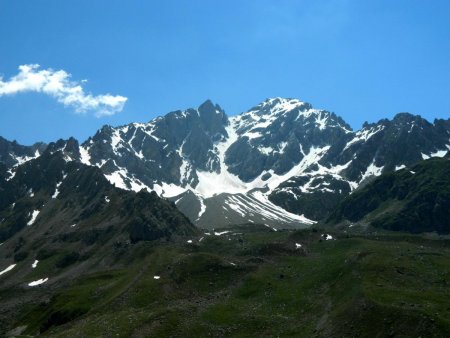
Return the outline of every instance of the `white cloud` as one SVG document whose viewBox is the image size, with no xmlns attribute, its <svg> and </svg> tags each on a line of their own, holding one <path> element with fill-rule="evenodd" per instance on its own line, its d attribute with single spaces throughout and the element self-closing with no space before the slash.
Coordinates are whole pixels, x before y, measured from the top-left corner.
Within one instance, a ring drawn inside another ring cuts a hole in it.
<svg viewBox="0 0 450 338">
<path fill-rule="evenodd" d="M 41 69 L 39 65 L 35 64 L 31 65 L 20 65 L 18 74 L 5 81 L 0 76 L 0 97 L 6 95 L 12 95 L 17 93 L 32 92 L 36 92 L 45 94 L 55 98 L 58 102 L 71 107 L 78 113 L 84 113 L 91 112 L 98 117 L 114 115 L 122 110 L 128 98 L 118 95 L 115 96 L 110 94 L 98 95 L 93 95 L 84 91 L 83 86 L 88 80 L 83 80 L 79 82 L 70 80 L 72 75 L 63 70 Z"/>
</svg>

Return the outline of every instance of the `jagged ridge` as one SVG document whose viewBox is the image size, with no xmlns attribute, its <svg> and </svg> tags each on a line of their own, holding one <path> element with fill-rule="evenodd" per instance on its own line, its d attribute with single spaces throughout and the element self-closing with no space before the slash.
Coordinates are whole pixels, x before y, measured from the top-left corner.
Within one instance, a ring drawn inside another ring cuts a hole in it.
<svg viewBox="0 0 450 338">
<path fill-rule="evenodd" d="M 260 197 L 259 201 L 272 211 L 277 205 L 285 209 L 281 217 L 275 216 L 270 220 L 252 216 L 256 212 L 250 210 L 247 203 L 241 204 L 240 222 L 269 222 L 272 226 L 278 222 L 282 226 L 300 226 L 325 217 L 342 199 L 371 177 L 412 165 L 429 157 L 445 155 L 450 148 L 450 120 L 440 120 L 430 123 L 420 117 L 404 113 L 399 114 L 391 121 L 385 119 L 373 124 L 366 123 L 361 130 L 355 132 L 339 117 L 333 113 L 313 108 L 310 104 L 294 99 L 273 98 L 264 102 L 239 115 L 228 117 L 219 106 L 207 101 L 198 108 L 173 112 L 146 123 L 134 123 L 116 128 L 105 126 L 69 155 L 88 165 L 98 166 L 110 182 L 123 189 L 138 191 L 144 189 L 157 192 L 161 196 L 173 199 L 182 211 L 189 215 L 192 221 L 203 226 L 227 225 L 227 221 L 224 212 L 229 195 L 239 194 L 248 198 L 257 191 Z M 216 223 L 210 214 L 223 215 Z M 233 216 L 233 222 L 239 221 Z M 68 148 L 61 144 L 60 148 Z"/>
</svg>

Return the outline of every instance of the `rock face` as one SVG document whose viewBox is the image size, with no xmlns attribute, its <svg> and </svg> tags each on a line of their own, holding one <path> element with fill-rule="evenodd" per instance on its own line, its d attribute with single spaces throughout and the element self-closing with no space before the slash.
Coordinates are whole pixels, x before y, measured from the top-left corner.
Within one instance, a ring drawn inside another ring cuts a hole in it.
<svg viewBox="0 0 450 338">
<path fill-rule="evenodd" d="M 437 120 L 431 123 L 418 116 L 405 113 L 398 114 L 393 120 L 384 120 L 370 124 L 366 123 L 361 130 L 354 131 L 339 117 L 329 111 L 314 109 L 310 104 L 294 99 L 275 98 L 267 100 L 239 115 L 229 117 L 219 106 L 207 101 L 197 108 L 172 112 L 146 123 L 134 123 L 114 128 L 106 125 L 80 146 L 75 140 L 58 141 L 50 151 L 62 151 L 66 157 L 100 169 L 109 181 L 121 189 L 138 191 L 145 189 L 172 200 L 196 224 L 202 227 L 214 227 L 237 223 L 257 222 L 273 227 L 302 227 L 324 218 L 349 194 L 375 176 L 415 164 L 427 158 L 444 156 L 450 150 L 450 120 Z M 11 174 L 15 173 L 19 156 L 30 156 L 37 148 L 41 152 L 45 145 L 37 145 L 13 152 L 7 149 L 23 149 L 6 141 L 0 147 L 1 161 L 5 163 Z"/>
<path fill-rule="evenodd" d="M 227 151 L 226 162 L 230 171 L 246 182 L 253 180 L 263 173 L 282 175 L 292 169 L 294 165 L 298 163 L 308 155 L 311 149 L 322 149 L 347 139 L 351 129 L 344 121 L 333 114 L 326 111 L 313 109 L 310 104 L 304 103 L 297 100 L 287 100 L 279 99 L 270 99 L 253 108 L 249 111 L 233 119 L 238 139 Z"/>
</svg>

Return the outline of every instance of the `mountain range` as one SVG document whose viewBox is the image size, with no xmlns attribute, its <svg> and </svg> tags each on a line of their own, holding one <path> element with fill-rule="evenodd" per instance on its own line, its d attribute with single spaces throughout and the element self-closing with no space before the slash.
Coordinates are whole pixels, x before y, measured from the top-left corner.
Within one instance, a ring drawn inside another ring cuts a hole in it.
<svg viewBox="0 0 450 338">
<path fill-rule="evenodd" d="M 11 178 L 24 163 L 39 157 L 46 151 L 50 153 L 60 152 L 65 161 L 72 161 L 99 168 L 106 179 L 118 188 L 131 191 L 154 191 L 160 196 L 170 200 L 196 225 L 205 228 L 219 228 L 233 224 L 256 223 L 275 228 L 302 228 L 325 219 L 343 199 L 376 176 L 415 165 L 425 159 L 445 156 L 450 149 L 450 120 L 438 119 L 431 123 L 419 116 L 406 113 L 397 114 L 392 120 L 383 119 L 375 123 L 365 123 L 360 130 L 354 131 L 342 118 L 331 112 L 314 108 L 309 104 L 296 99 L 271 98 L 238 115 L 228 116 L 220 106 L 208 100 L 195 109 L 174 111 L 145 123 L 132 123 L 118 127 L 104 126 L 80 145 L 74 138 L 49 144 L 37 143 L 29 147 L 0 138 L 0 159 Z"/>
</svg>

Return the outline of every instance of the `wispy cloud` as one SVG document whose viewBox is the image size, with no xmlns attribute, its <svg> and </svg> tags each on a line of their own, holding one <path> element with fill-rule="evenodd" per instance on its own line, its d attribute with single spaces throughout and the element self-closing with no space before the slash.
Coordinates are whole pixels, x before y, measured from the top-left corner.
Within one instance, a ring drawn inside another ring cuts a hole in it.
<svg viewBox="0 0 450 338">
<path fill-rule="evenodd" d="M 18 93 L 33 92 L 42 93 L 51 96 L 61 103 L 68 107 L 72 107 L 78 113 L 92 113 L 98 117 L 114 115 L 122 110 L 127 100 L 125 96 L 107 94 L 99 95 L 94 95 L 90 93 L 86 93 L 82 86 L 88 81 L 84 80 L 78 82 L 71 80 L 71 74 L 63 70 L 41 69 L 39 65 L 35 64 L 19 65 L 19 72 L 8 80 L 4 80 L 0 76 L 0 96 L 13 95 Z"/>
</svg>

